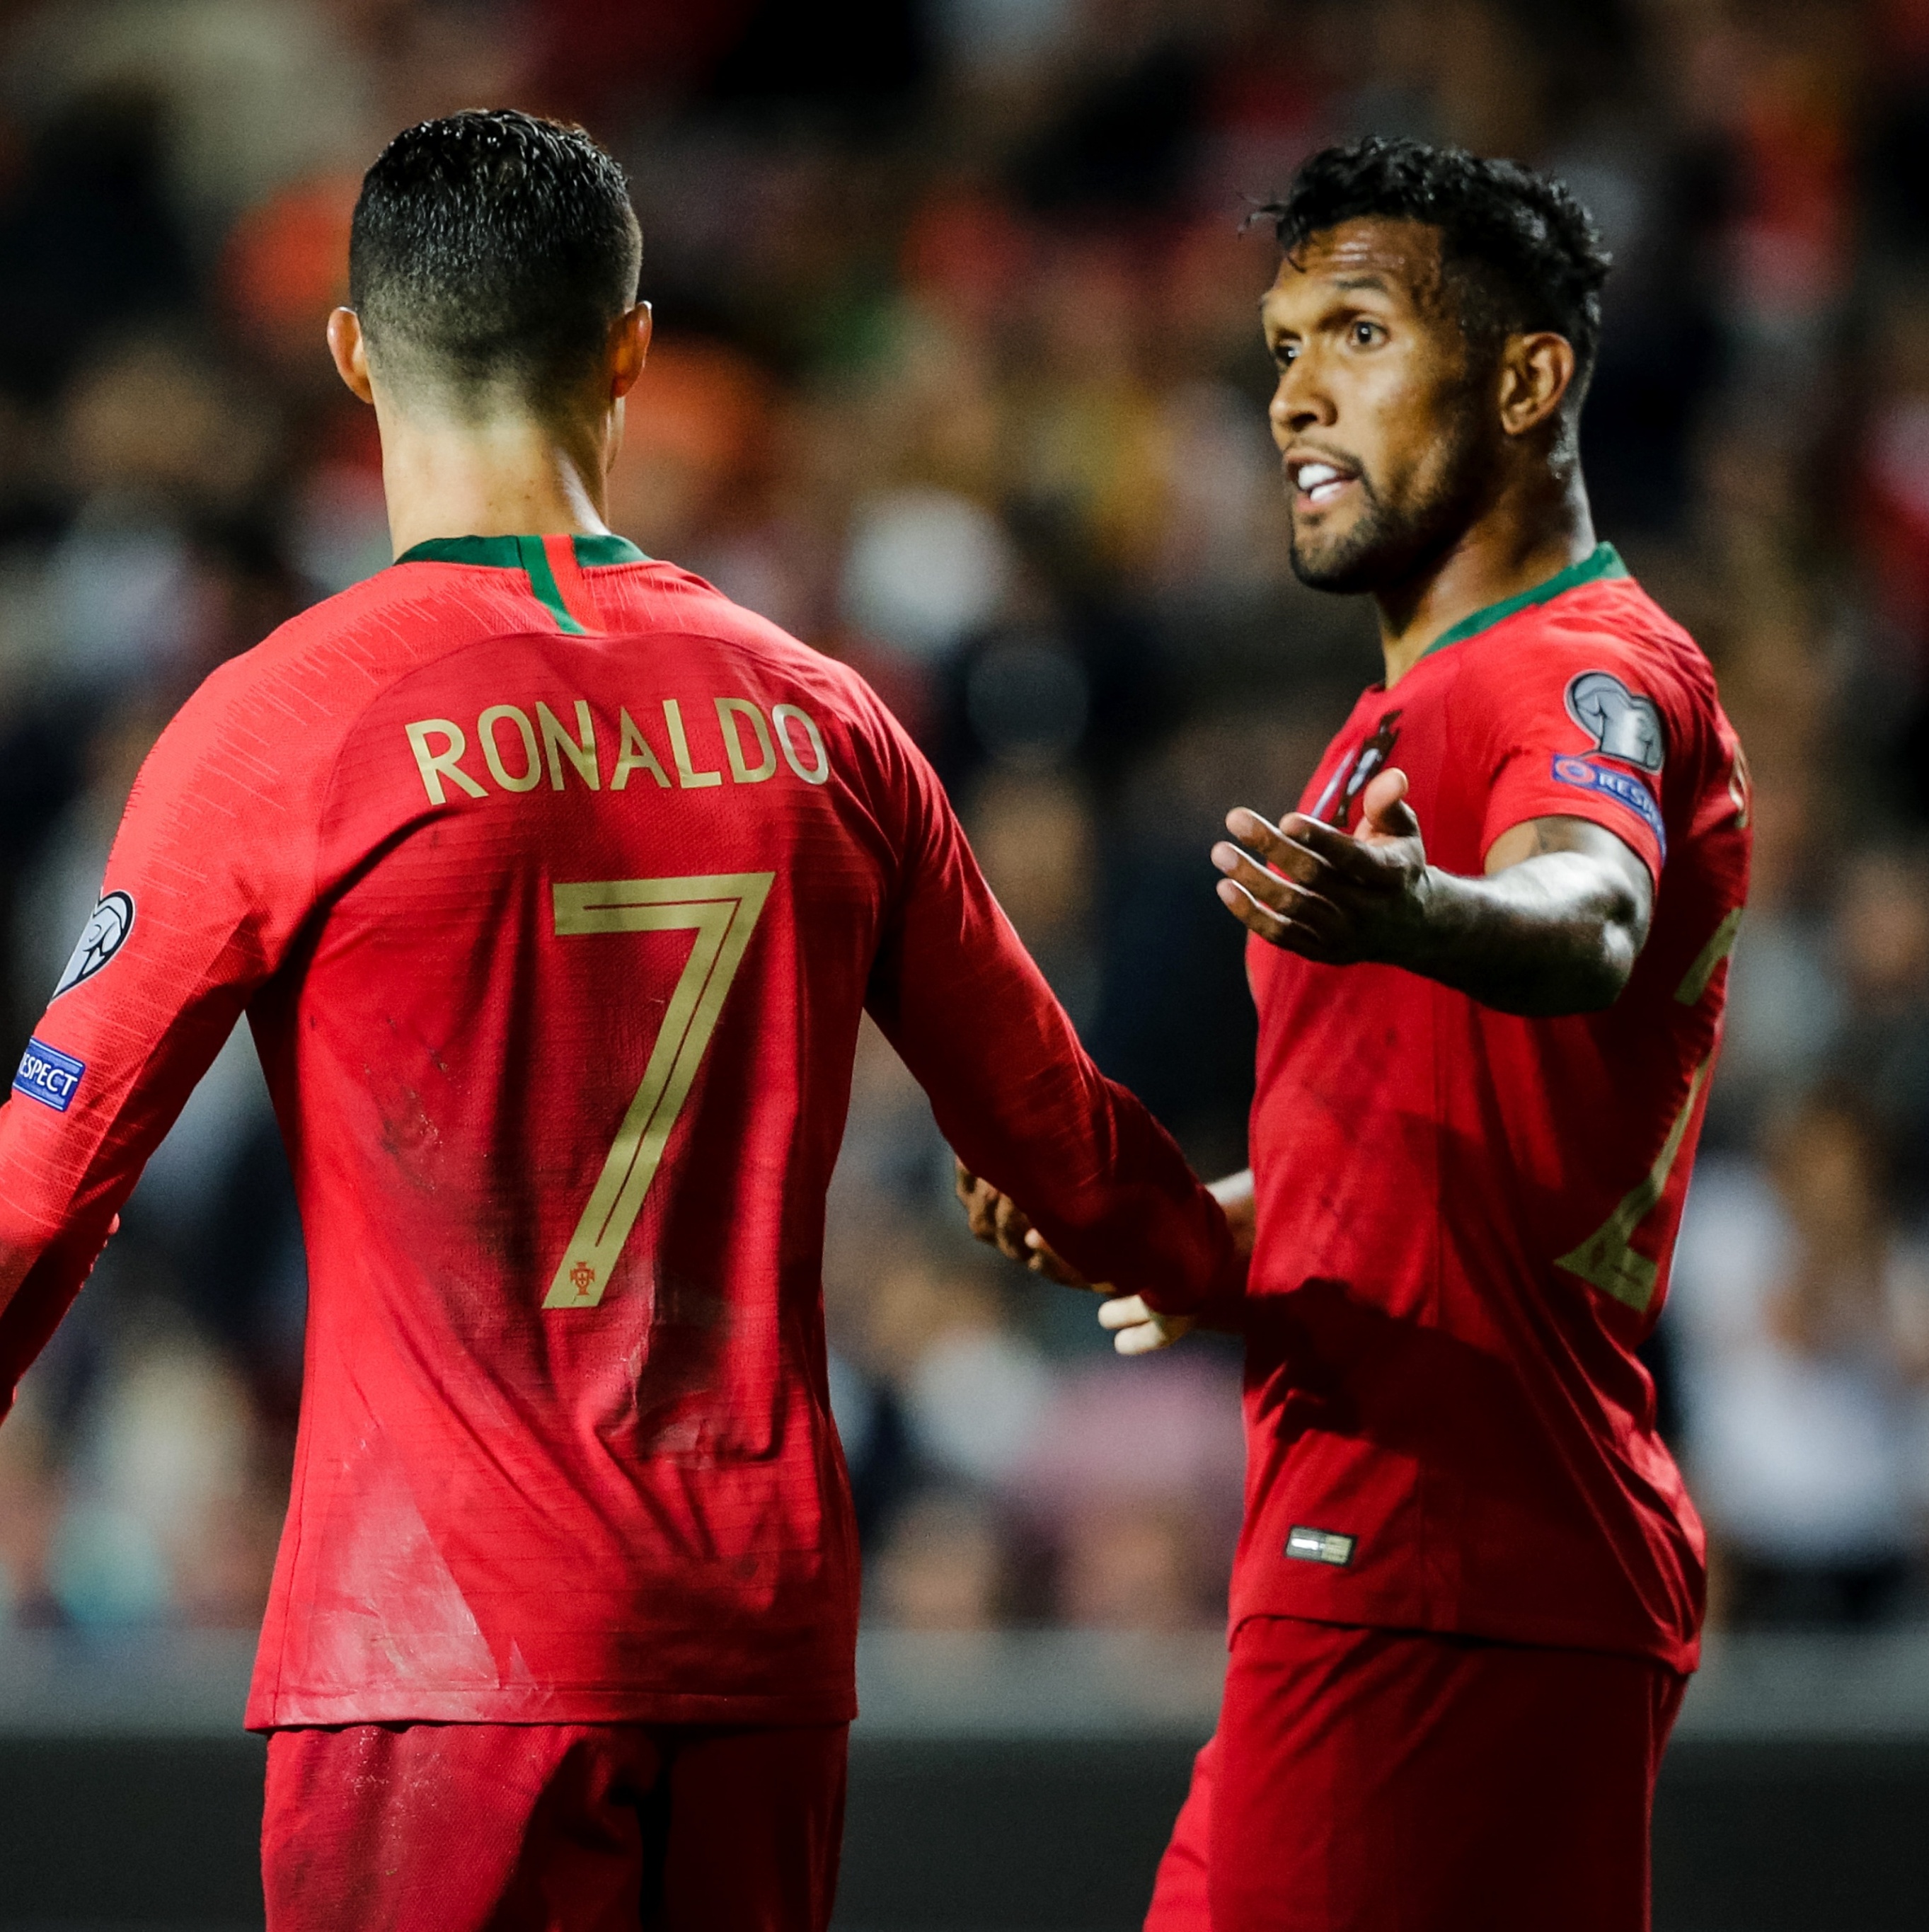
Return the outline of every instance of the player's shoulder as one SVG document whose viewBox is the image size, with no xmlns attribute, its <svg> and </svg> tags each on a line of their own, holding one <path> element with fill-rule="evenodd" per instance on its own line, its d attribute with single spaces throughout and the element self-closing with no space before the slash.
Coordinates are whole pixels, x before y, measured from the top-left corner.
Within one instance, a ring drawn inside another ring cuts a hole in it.
<svg viewBox="0 0 1929 1932">
<path fill-rule="evenodd" d="M 745 606 L 694 572 L 658 559 L 589 573 L 613 626 L 641 634 L 671 632 L 706 640 L 742 662 L 814 696 L 834 718 L 869 725 L 883 708 L 868 682 L 850 668 L 797 638 L 770 620 Z"/>
<path fill-rule="evenodd" d="M 308 606 L 280 624 L 259 643 L 216 669 L 190 702 L 211 707 L 293 702 L 311 725 L 328 718 L 351 716 L 388 683 L 435 655 L 489 637 L 528 628 L 528 620 L 506 586 L 492 583 L 488 573 L 434 571 L 400 566 L 390 567 Z"/>
<path fill-rule="evenodd" d="M 1552 693 L 1569 709 L 1637 700 L 1658 706 L 1678 728 L 1713 722 L 1718 710 L 1714 675 L 1706 658 L 1688 631 L 1660 606 L 1610 550 L 1595 570 L 1552 596 L 1530 601 L 1475 639 L 1460 655 L 1460 694 L 1483 699 L 1498 710 L 1537 704 Z"/>
</svg>

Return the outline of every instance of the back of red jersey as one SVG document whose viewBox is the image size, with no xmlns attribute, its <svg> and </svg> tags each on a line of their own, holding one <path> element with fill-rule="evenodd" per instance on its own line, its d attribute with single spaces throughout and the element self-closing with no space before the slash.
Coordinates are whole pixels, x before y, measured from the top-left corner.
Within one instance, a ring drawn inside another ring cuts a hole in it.
<svg viewBox="0 0 1929 1932">
<path fill-rule="evenodd" d="M 66 1108 L 17 1098 L 0 1120 L 0 1201 L 58 1234 L 115 1198 L 244 1000 L 290 1151 L 310 1261 L 308 1376 L 292 1504 L 250 1712 L 256 1726 L 398 1720 L 825 1721 L 850 1715 L 856 1551 L 825 1383 L 820 1276 L 824 1196 L 843 1126 L 857 1026 L 867 1001 L 925 1084 L 960 1153 L 1037 1207 L 1040 1223 L 1100 1275 L 1205 1286 L 1226 1264 L 1219 1217 L 1144 1112 L 1097 1076 L 986 892 L 929 770 L 860 681 L 683 574 L 606 539 L 493 538 L 429 545 L 219 674 L 166 734 L 138 788 L 106 878 L 130 921 L 114 957 L 51 1007 L 36 1042 L 81 1071 Z M 0 1331 L 15 1372 L 72 1267 L 20 1298 Z"/>
<path fill-rule="evenodd" d="M 1656 882 L 1651 930 L 1627 988 L 1606 1011 L 1539 1020 L 1501 1012 L 1440 984 L 1388 966 L 1318 967 L 1254 941 L 1248 953 L 1262 1026 L 1252 1136 L 1260 1219 L 1251 1282 L 1248 1444 L 1254 1502 L 1234 1588 L 1235 1612 L 1303 1615 L 1650 1654 L 1682 1666 L 1694 1658 L 1702 1597 L 1702 1532 L 1654 1421 L 1652 1384 L 1634 1352 L 1658 1316 L 1720 1034 L 1727 958 L 1746 892 L 1749 844 L 1745 771 L 1705 659 L 1603 548 L 1582 565 L 1449 635 L 1392 688 L 1366 692 L 1307 788 L 1301 808 L 1351 825 L 1368 778 L 1384 765 L 1404 770 L 1432 863 L 1474 875 L 1502 833 L 1536 818 L 1582 817 L 1613 831 L 1644 860 Z"/>
</svg>

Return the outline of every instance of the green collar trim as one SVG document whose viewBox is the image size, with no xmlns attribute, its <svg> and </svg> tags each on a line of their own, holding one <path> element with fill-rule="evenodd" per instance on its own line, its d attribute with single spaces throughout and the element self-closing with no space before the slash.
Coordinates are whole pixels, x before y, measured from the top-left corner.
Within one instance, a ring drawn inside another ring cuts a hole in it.
<svg viewBox="0 0 1929 1932">
<path fill-rule="evenodd" d="M 590 628 L 572 610 L 553 569 L 543 538 L 537 534 L 488 537 L 474 536 L 428 540 L 412 547 L 396 560 L 397 563 L 431 562 L 520 570 L 526 574 L 532 595 L 547 609 L 563 634 L 586 635 Z M 574 535 L 571 540 L 577 568 L 650 560 L 637 547 L 617 536 Z"/>
<path fill-rule="evenodd" d="M 1522 610 L 1551 601 L 1570 590 L 1595 580 L 1627 578 L 1630 574 L 1613 544 L 1604 542 L 1586 557 L 1526 591 L 1480 609 L 1449 628 L 1421 654 L 1423 658 L 1482 632 Z"/>
<path fill-rule="evenodd" d="M 541 555 L 541 537 L 508 536 L 490 537 L 469 536 L 425 540 L 396 557 L 395 562 L 433 562 L 510 568 L 525 568 L 529 548 Z M 629 541 L 616 535 L 575 535 L 572 541 L 578 567 L 590 568 L 651 561 L 648 556 Z"/>
</svg>

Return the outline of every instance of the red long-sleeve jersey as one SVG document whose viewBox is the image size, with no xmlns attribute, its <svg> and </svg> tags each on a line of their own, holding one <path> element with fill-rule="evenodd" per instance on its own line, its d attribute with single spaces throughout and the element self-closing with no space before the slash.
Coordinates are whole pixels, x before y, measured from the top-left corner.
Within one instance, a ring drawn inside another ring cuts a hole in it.
<svg viewBox="0 0 1929 1932">
<path fill-rule="evenodd" d="M 1375 771 L 1403 770 L 1433 862 L 1473 877 L 1505 832 L 1544 816 L 1589 819 L 1623 839 L 1653 874 L 1654 914 L 1645 945 L 1622 996 L 1602 1012 L 1532 1019 L 1497 1011 L 1443 985 L 1385 964 L 1318 965 L 1255 941 L 1248 957 L 1261 1024 L 1252 1136 L 1258 1220 L 1246 1302 L 1248 1512 L 1232 1586 L 1232 1616 L 1286 1616 L 1648 1656 L 1679 1670 L 1694 1667 L 1705 1587 L 1703 1532 L 1656 1423 L 1654 1384 L 1635 1353 L 1658 1317 L 1723 1026 L 1728 967 L 1746 896 L 1751 839 L 1747 770 L 1705 658 L 1603 546 L 1531 592 L 1468 616 L 1396 683 L 1367 690 L 1306 788 L 1301 810 L 1353 827 Z"/>
<path fill-rule="evenodd" d="M 867 1006 L 929 1093 L 940 1126 L 970 1166 L 1024 1201 L 1053 1243 L 1096 1280 L 1203 1294 L 1232 1267 L 1222 1217 L 1147 1113 L 1098 1074 L 985 886 L 933 773 L 863 682 L 688 575 L 609 537 L 437 542 L 296 620 L 210 679 L 165 733 L 134 788 L 96 911 L 0 1115 L 0 1385 L 10 1391 L 72 1298 L 143 1162 L 240 1014 L 248 1015 L 290 1155 L 310 1261 L 306 1378 L 292 1497 L 248 1714 L 254 1727 L 403 1720 L 832 1722 L 851 1716 L 857 1561 L 845 1479 L 827 1402 L 820 1281 L 825 1194 L 843 1128 L 859 1016 Z"/>
</svg>

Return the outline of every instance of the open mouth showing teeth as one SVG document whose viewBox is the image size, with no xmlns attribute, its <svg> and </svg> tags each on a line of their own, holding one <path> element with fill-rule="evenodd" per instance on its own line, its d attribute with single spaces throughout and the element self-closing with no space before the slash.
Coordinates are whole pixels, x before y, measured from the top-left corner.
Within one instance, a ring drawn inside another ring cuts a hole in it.
<svg viewBox="0 0 1929 1932">
<path fill-rule="evenodd" d="M 1350 474 L 1333 464 L 1311 460 L 1294 465 L 1294 480 L 1299 494 L 1312 507 L 1319 507 L 1334 500 L 1352 478 Z"/>
</svg>

